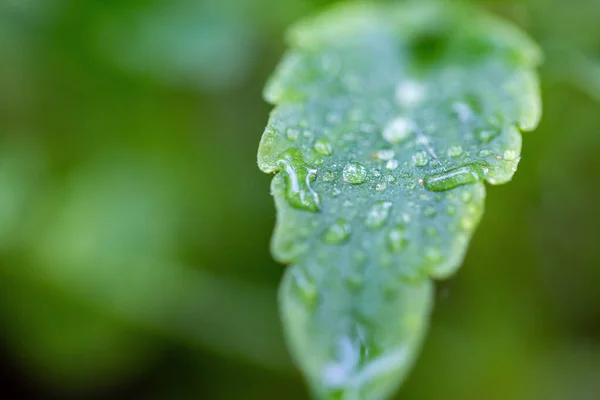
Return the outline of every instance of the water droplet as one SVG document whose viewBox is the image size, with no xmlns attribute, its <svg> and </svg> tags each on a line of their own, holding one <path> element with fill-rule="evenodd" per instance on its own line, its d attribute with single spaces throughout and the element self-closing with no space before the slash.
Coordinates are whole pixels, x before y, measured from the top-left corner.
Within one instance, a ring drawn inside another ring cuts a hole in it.
<svg viewBox="0 0 600 400">
<path fill-rule="evenodd" d="M 473 112 L 468 104 L 467 104 L 463 102 L 455 102 L 452 107 L 454 112 L 457 116 L 461 122 L 465 123 L 469 121 L 473 116 Z"/>
<path fill-rule="evenodd" d="M 388 201 L 381 201 L 374 204 L 368 212 L 365 221 L 367 226 L 372 229 L 376 229 L 382 227 L 388 219 L 389 217 L 392 206 L 392 203 Z"/>
<path fill-rule="evenodd" d="M 316 170 L 309 168 L 303 160 L 301 152 L 297 149 L 291 149 L 281 154 L 277 162 L 286 183 L 286 198 L 293 207 L 304 210 L 316 212 L 320 209 L 320 200 L 318 195 L 312 188 L 310 183 L 316 179 Z"/>
<path fill-rule="evenodd" d="M 341 244 L 345 242 L 349 239 L 351 232 L 351 227 L 347 220 L 339 219 L 330 226 L 327 230 L 324 235 L 324 239 L 326 243 L 333 244 Z"/>
<path fill-rule="evenodd" d="M 452 189 L 459 186 L 477 182 L 485 176 L 485 172 L 480 164 L 469 164 L 464 166 L 440 173 L 427 176 L 424 180 L 425 187 L 431 191 L 438 192 Z"/>
<path fill-rule="evenodd" d="M 454 145 L 448 149 L 447 153 L 449 157 L 454 157 L 452 158 L 459 157 L 463 152 L 463 148 L 459 145 Z"/>
<path fill-rule="evenodd" d="M 488 157 L 494 155 L 493 151 L 492 151 L 488 149 L 482 149 L 478 154 L 479 157 L 483 158 Z"/>
<path fill-rule="evenodd" d="M 406 243 L 405 231 L 403 226 L 397 226 L 390 230 L 387 235 L 387 244 L 389 249 L 393 252 L 398 252 L 402 251 L 405 247 Z"/>
<path fill-rule="evenodd" d="M 386 168 L 389 170 L 394 170 L 399 167 L 398 166 L 399 164 L 397 160 L 389 160 L 386 165 Z"/>
<path fill-rule="evenodd" d="M 288 140 L 292 141 L 296 141 L 298 138 L 300 134 L 300 133 L 297 129 L 289 128 L 286 132 L 286 136 Z"/>
<path fill-rule="evenodd" d="M 365 168 L 362 164 L 354 162 L 354 163 L 347 164 L 344 168 L 343 173 L 343 177 L 345 182 L 355 185 L 361 184 L 365 182 L 367 174 L 367 172 Z"/>
<path fill-rule="evenodd" d="M 484 143 L 488 143 L 501 133 L 500 132 L 500 131 L 496 129 L 481 129 L 477 131 L 477 136 L 480 142 Z"/>
<path fill-rule="evenodd" d="M 467 217 L 463 217 L 460 221 L 460 225 L 463 230 L 468 231 L 472 230 L 474 228 L 475 224 L 474 220 L 471 218 Z"/>
<path fill-rule="evenodd" d="M 508 161 L 513 161 L 517 159 L 517 157 L 518 157 L 516 152 L 512 150 L 506 150 L 504 153 L 503 158 Z"/>
<path fill-rule="evenodd" d="M 325 182 L 332 182 L 335 178 L 335 177 L 334 173 L 330 171 L 327 171 L 322 174 L 322 180 Z"/>
<path fill-rule="evenodd" d="M 446 209 L 448 215 L 455 215 L 456 211 L 456 207 L 454 205 L 450 204 L 449 206 L 448 204 L 447 211 Z"/>
<path fill-rule="evenodd" d="M 415 166 L 422 167 L 427 165 L 428 163 L 428 159 L 426 151 L 422 151 L 417 153 L 412 157 L 412 161 Z"/>
<path fill-rule="evenodd" d="M 310 306 L 314 305 L 318 297 L 318 291 L 316 285 L 310 280 L 306 276 L 302 271 L 296 270 L 293 274 L 295 281 L 295 285 L 303 301 Z"/>
<path fill-rule="evenodd" d="M 309 139 L 312 138 L 313 134 L 311 131 L 305 130 L 302 134 L 302 136 Z"/>
<path fill-rule="evenodd" d="M 399 117 L 394 120 L 387 125 L 382 134 L 384 139 L 390 143 L 395 144 L 399 143 L 405 140 L 411 134 L 413 126 L 411 121 L 403 117 Z"/>
<path fill-rule="evenodd" d="M 407 80 L 399 83 L 396 87 L 395 95 L 397 102 L 402 106 L 407 107 L 413 107 L 421 103 L 425 96 L 426 90 L 424 85 L 416 81 L 411 80 Z"/>
<path fill-rule="evenodd" d="M 390 160 L 395 157 L 395 153 L 393 150 L 389 149 L 385 149 L 383 150 L 379 150 L 378 152 L 374 153 L 374 158 L 380 160 L 386 160 L 384 161 Z"/>
<path fill-rule="evenodd" d="M 356 272 L 351 274 L 346 278 L 347 283 L 354 289 L 357 290 L 363 287 L 365 282 L 363 275 Z"/>
<path fill-rule="evenodd" d="M 461 199 L 465 204 L 470 203 L 473 199 L 473 194 L 469 191 L 463 191 L 465 192 L 461 193 Z"/>
<path fill-rule="evenodd" d="M 433 207 L 429 206 L 424 209 L 424 214 L 428 217 L 432 217 L 436 215 L 437 214 L 437 210 Z"/>
<path fill-rule="evenodd" d="M 377 184 L 375 188 L 378 191 L 385 191 L 383 190 L 387 189 L 387 183 L 383 182 L 381 182 Z"/>
<path fill-rule="evenodd" d="M 314 149 L 317 153 L 322 155 L 325 156 L 331 156 L 333 153 L 333 148 L 331 144 L 327 139 L 321 138 L 316 140 L 314 145 Z"/>
<path fill-rule="evenodd" d="M 427 261 L 434 263 L 440 262 L 443 256 L 443 255 L 439 248 L 433 247 L 427 247 L 425 250 L 425 257 Z"/>
<path fill-rule="evenodd" d="M 425 229 L 425 233 L 429 236 L 432 237 L 437 237 L 438 235 L 438 231 L 433 227 L 428 227 Z"/>
</svg>

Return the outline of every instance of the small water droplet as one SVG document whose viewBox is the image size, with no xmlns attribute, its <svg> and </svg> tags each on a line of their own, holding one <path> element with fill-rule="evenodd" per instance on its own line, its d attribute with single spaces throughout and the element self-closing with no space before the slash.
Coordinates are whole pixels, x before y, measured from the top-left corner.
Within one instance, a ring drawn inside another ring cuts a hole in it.
<svg viewBox="0 0 600 400">
<path fill-rule="evenodd" d="M 465 192 L 461 193 L 461 199 L 465 204 L 470 203 L 473 199 L 473 194 L 469 191 L 463 191 Z"/>
<path fill-rule="evenodd" d="M 488 149 L 482 149 L 478 154 L 479 157 L 483 158 L 488 157 L 494 155 L 493 151 L 492 151 Z"/>
<path fill-rule="evenodd" d="M 481 129 L 477 131 L 477 136 L 480 142 L 484 143 L 488 143 L 494 139 L 494 138 L 500 134 L 500 131 L 496 129 Z"/>
<path fill-rule="evenodd" d="M 322 155 L 325 156 L 331 156 L 333 153 L 333 148 L 331 144 L 328 140 L 323 138 L 320 138 L 315 141 L 314 145 L 314 149 L 317 153 Z"/>
<path fill-rule="evenodd" d="M 293 275 L 295 279 L 295 285 L 303 301 L 310 306 L 314 305 L 318 297 L 318 291 L 316 286 L 311 280 L 307 278 L 303 272 L 296 270 Z"/>
<path fill-rule="evenodd" d="M 449 157 L 454 157 L 452 158 L 459 157 L 463 152 L 463 148 L 459 145 L 454 145 L 448 149 L 447 153 Z"/>
<path fill-rule="evenodd" d="M 470 164 L 447 171 L 427 176 L 424 180 L 425 187 L 429 190 L 436 192 L 449 190 L 459 186 L 477 182 L 485 176 L 485 172 L 480 164 Z"/>
<path fill-rule="evenodd" d="M 382 149 L 384 150 L 380 150 L 375 153 L 374 154 L 374 158 L 380 160 L 386 160 L 384 161 L 390 160 L 395 157 L 395 153 L 393 150 L 389 149 Z"/>
<path fill-rule="evenodd" d="M 428 163 L 428 159 L 427 154 L 425 151 L 421 151 L 412 156 L 412 161 L 415 166 L 420 167 L 426 166 Z"/>
<path fill-rule="evenodd" d="M 355 185 L 361 184 L 365 182 L 367 174 L 367 172 L 365 168 L 362 164 L 354 162 L 355 163 L 350 163 L 345 166 L 343 172 L 343 177 L 345 182 Z"/>
<path fill-rule="evenodd" d="M 457 116 L 461 122 L 465 123 L 469 121 L 472 117 L 473 116 L 473 112 L 468 104 L 467 104 L 463 102 L 455 102 L 452 107 L 454 112 Z"/>
<path fill-rule="evenodd" d="M 387 189 L 387 183 L 383 182 L 381 182 L 377 184 L 375 188 L 378 191 L 385 191 L 383 190 Z"/>
<path fill-rule="evenodd" d="M 365 222 L 367 226 L 372 229 L 380 228 L 385 224 L 389 217 L 392 206 L 392 203 L 388 201 L 382 201 L 375 203 L 367 213 Z"/>
<path fill-rule="evenodd" d="M 335 178 L 335 177 L 334 173 L 330 171 L 327 171 L 323 173 L 321 177 L 324 182 L 332 182 Z"/>
<path fill-rule="evenodd" d="M 299 130 L 291 128 L 289 128 L 286 132 L 286 136 L 288 140 L 292 141 L 296 141 L 298 138 L 300 134 Z"/>
<path fill-rule="evenodd" d="M 304 210 L 316 212 L 320 209 L 320 200 L 318 195 L 310 185 L 316 178 L 316 170 L 309 168 L 303 160 L 301 152 L 297 149 L 291 149 L 281 154 L 277 162 L 286 183 L 286 198 L 293 207 Z"/>
<path fill-rule="evenodd" d="M 347 283 L 349 284 L 352 289 L 357 290 L 363 287 L 365 282 L 363 275 L 356 272 L 351 274 L 346 278 Z"/>
<path fill-rule="evenodd" d="M 424 209 L 424 214 L 428 217 L 433 217 L 437 214 L 437 210 L 433 207 L 429 206 Z"/>
<path fill-rule="evenodd" d="M 397 169 L 399 164 L 397 160 L 389 160 L 386 165 L 386 168 L 389 170 L 393 170 Z"/>
<path fill-rule="evenodd" d="M 446 209 L 448 215 L 455 215 L 456 211 L 456 207 L 454 205 L 450 204 L 449 206 L 448 204 L 447 211 Z"/>
<path fill-rule="evenodd" d="M 401 142 L 408 138 L 412 131 L 413 126 L 412 122 L 407 119 L 402 117 L 398 117 L 387 125 L 382 134 L 384 139 L 389 143 L 396 144 Z"/>
<path fill-rule="evenodd" d="M 504 153 L 503 158 L 508 161 L 513 161 L 517 159 L 517 157 L 518 157 L 516 152 L 512 150 L 506 150 Z"/>
<path fill-rule="evenodd" d="M 426 89 L 424 85 L 416 81 L 411 80 L 407 80 L 399 83 L 396 87 L 395 95 L 398 103 L 399 104 L 404 107 L 413 107 L 417 105 L 422 102 L 426 94 Z"/>
<path fill-rule="evenodd" d="M 475 223 L 473 219 L 469 217 L 463 217 L 460 221 L 460 225 L 463 230 L 468 231 L 472 230 L 474 227 Z"/>
<path fill-rule="evenodd" d="M 351 234 L 351 227 L 347 220 L 339 219 L 331 225 L 327 230 L 324 235 L 324 239 L 326 243 L 333 244 L 341 244 L 347 241 Z"/>
<path fill-rule="evenodd" d="M 443 255 L 439 248 L 433 247 L 426 247 L 425 252 L 425 257 L 427 261 L 434 263 L 440 262 L 443 256 Z"/>
<path fill-rule="evenodd" d="M 438 236 L 438 232 L 436 228 L 432 227 L 428 227 L 425 229 L 425 233 L 429 236 L 432 237 L 436 237 Z"/>
<path fill-rule="evenodd" d="M 390 251 L 395 252 L 400 252 L 405 248 L 406 244 L 406 240 L 405 231 L 403 226 L 397 226 L 390 230 L 387 235 L 387 244 Z"/>
</svg>

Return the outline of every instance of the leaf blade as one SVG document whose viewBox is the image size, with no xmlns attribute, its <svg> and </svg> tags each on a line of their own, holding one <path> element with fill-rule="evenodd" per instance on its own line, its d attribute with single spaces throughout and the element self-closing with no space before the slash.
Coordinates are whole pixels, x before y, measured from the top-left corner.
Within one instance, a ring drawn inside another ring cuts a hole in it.
<svg viewBox="0 0 600 400">
<path fill-rule="evenodd" d="M 259 147 L 258 163 L 263 172 L 277 173 L 271 186 L 279 215 L 271 247 L 276 260 L 290 265 L 280 289 L 280 307 L 288 342 L 314 393 L 324 399 L 385 399 L 400 385 L 415 357 L 426 330 L 432 302 L 431 279 L 447 278 L 459 268 L 471 237 L 482 216 L 485 196 L 484 180 L 495 185 L 511 180 L 521 156 L 521 131 L 537 127 L 541 114 L 539 86 L 534 69 L 541 59 L 540 52 L 528 38 L 508 24 L 470 9 L 434 7 L 430 5 L 342 5 L 294 27 L 289 36 L 291 48 L 265 89 L 265 98 L 276 105 Z"/>
</svg>

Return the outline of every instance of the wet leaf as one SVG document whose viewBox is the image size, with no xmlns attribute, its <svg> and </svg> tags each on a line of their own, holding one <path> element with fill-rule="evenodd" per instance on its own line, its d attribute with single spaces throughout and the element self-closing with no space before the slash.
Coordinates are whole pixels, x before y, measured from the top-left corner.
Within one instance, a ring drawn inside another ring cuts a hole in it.
<svg viewBox="0 0 600 400">
<path fill-rule="evenodd" d="M 484 180 L 495 185 L 511 180 L 520 159 L 522 131 L 535 129 L 542 111 L 535 68 L 542 58 L 536 45 L 510 24 L 474 10 L 452 6 L 414 4 L 410 5 L 342 5 L 293 27 L 288 37 L 290 48 L 265 90 L 265 98 L 275 106 L 259 148 L 258 162 L 262 171 L 276 174 L 271 185 L 279 216 L 272 244 L 274 257 L 289 265 L 280 289 L 280 309 L 286 335 L 295 360 L 304 373 L 314 394 L 321 399 L 386 399 L 398 388 L 411 366 L 425 334 L 432 303 L 432 280 L 450 277 L 461 264 L 470 239 L 482 216 L 485 193 Z"/>
</svg>

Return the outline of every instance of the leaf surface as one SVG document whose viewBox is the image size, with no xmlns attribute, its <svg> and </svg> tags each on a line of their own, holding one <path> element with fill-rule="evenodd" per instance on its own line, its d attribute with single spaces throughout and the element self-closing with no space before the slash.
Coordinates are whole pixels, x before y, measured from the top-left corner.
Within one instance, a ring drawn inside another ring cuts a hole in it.
<svg viewBox="0 0 600 400">
<path fill-rule="evenodd" d="M 485 195 L 484 180 L 495 185 L 511 180 L 520 159 L 522 131 L 536 128 L 542 111 L 535 68 L 542 58 L 539 49 L 523 34 L 509 24 L 469 8 L 434 5 L 374 5 L 354 4 L 338 6 L 319 16 L 299 23 L 288 34 L 289 50 L 265 89 L 265 98 L 275 106 L 260 144 L 257 160 L 262 171 L 275 174 L 271 188 L 277 207 L 277 223 L 271 247 L 276 260 L 289 265 L 280 288 L 280 309 L 287 341 L 314 394 L 321 399 L 387 399 L 399 386 L 412 365 L 426 331 L 433 300 L 432 280 L 451 276 L 461 264 L 470 239 L 482 215 Z"/>
</svg>

